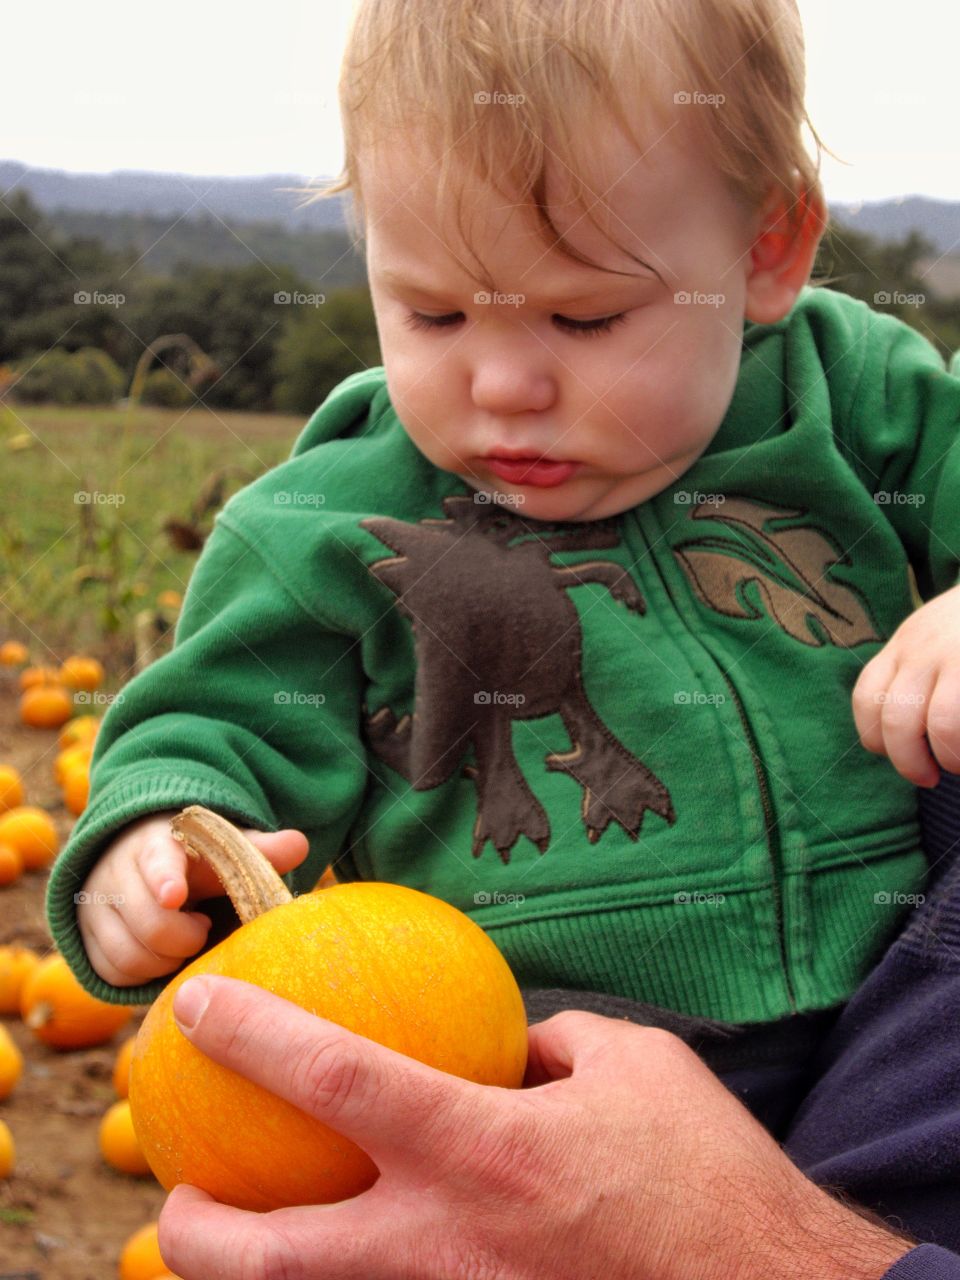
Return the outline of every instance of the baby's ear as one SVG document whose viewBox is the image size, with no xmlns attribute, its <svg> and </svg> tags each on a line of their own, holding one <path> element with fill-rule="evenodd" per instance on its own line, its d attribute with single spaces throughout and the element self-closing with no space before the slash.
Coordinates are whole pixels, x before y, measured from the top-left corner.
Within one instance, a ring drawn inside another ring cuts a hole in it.
<svg viewBox="0 0 960 1280">
<path fill-rule="evenodd" d="M 758 218 L 756 232 L 750 255 L 745 314 L 748 320 L 762 324 L 774 323 L 788 314 L 801 290 L 809 281 L 820 240 L 826 228 L 826 212 L 821 198 L 805 191 L 798 196 L 794 222 L 788 219 L 786 197 L 778 189 L 769 195 Z"/>
</svg>

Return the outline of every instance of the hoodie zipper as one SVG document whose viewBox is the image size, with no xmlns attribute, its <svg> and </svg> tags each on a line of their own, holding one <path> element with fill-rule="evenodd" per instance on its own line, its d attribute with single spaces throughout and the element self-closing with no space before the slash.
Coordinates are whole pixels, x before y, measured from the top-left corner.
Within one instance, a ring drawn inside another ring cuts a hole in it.
<svg viewBox="0 0 960 1280">
<path fill-rule="evenodd" d="M 781 967 L 791 1010 L 795 1014 L 797 1007 L 796 993 L 790 978 L 786 946 L 781 883 L 783 860 L 778 821 L 771 798 L 769 781 L 752 727 L 746 715 L 741 698 L 734 684 L 712 653 L 697 639 L 699 644 L 723 679 L 730 693 L 738 714 L 754 767 L 762 806 L 775 912 L 777 938 Z M 671 587 L 660 567 L 638 515 L 634 522 L 646 547 L 648 561 L 654 568 L 678 618 L 684 621 Z M 696 639 L 694 630 L 687 625 L 687 632 Z"/>
<path fill-rule="evenodd" d="M 766 838 L 772 873 L 772 886 L 781 966 L 792 1013 L 797 1011 L 796 994 L 790 979 L 785 936 L 781 882 L 783 861 L 778 822 L 772 804 L 768 777 L 760 755 L 754 732 L 745 713 L 741 699 L 731 679 L 720 666 L 715 664 L 730 691 L 737 710 L 754 765 L 763 809 Z"/>
</svg>

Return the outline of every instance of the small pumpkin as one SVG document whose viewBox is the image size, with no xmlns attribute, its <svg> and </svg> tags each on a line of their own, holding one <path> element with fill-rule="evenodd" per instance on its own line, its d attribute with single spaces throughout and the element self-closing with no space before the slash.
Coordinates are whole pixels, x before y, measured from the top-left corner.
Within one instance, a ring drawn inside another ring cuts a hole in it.
<svg viewBox="0 0 960 1280">
<path fill-rule="evenodd" d="M 9 640 L 0 645 L 0 665 L 9 666 L 18 666 L 29 662 L 29 653 L 25 645 L 18 641 Z"/>
<path fill-rule="evenodd" d="M 59 837 L 53 820 L 46 811 L 35 806 L 19 806 L 0 814 L 0 843 L 10 844 L 20 853 L 25 870 L 38 870 L 46 868 L 53 860 L 59 847 Z"/>
<path fill-rule="evenodd" d="M 31 688 L 52 684 L 60 684 L 58 669 L 48 666 L 32 666 L 24 669 L 20 674 L 18 681 L 21 691 L 25 691 Z"/>
<path fill-rule="evenodd" d="M 112 1076 L 112 1081 L 119 1098 L 126 1099 L 129 1093 L 129 1076 L 131 1059 L 136 1040 L 136 1036 L 128 1038 L 121 1046 L 115 1060 Z"/>
<path fill-rule="evenodd" d="M 15 882 L 23 872 L 23 858 L 17 849 L 6 843 L 0 843 L 0 887 L 5 887 Z"/>
<path fill-rule="evenodd" d="M 28 688 L 21 696 L 19 710 L 21 722 L 28 727 L 43 728 L 59 728 L 72 716 L 74 708 L 72 698 L 69 692 L 63 685 L 50 683 Z"/>
<path fill-rule="evenodd" d="M 151 1222 L 130 1236 L 124 1245 L 119 1264 L 119 1280 L 179 1280 L 167 1270 L 160 1253 L 158 1241 L 158 1223 Z"/>
<path fill-rule="evenodd" d="M 94 715 L 82 715 L 74 717 L 64 725 L 58 737 L 58 746 L 62 752 L 74 745 L 87 744 L 92 747 L 100 726 L 101 718 Z"/>
<path fill-rule="evenodd" d="M 99 1147 L 104 1160 L 118 1171 L 134 1176 L 150 1176 L 151 1170 L 138 1141 L 132 1121 L 129 1100 L 121 1099 L 110 1106 L 101 1121 L 98 1136 Z"/>
<path fill-rule="evenodd" d="M 89 772 L 85 763 L 68 769 L 62 785 L 62 790 L 65 807 L 73 816 L 79 816 L 85 809 L 88 801 L 90 782 Z"/>
<path fill-rule="evenodd" d="M 7 1028 L 0 1024 L 0 1100 L 8 1097 L 18 1083 L 23 1071 L 23 1059 L 19 1049 L 13 1040 Z"/>
<path fill-rule="evenodd" d="M 96 690 L 103 684 L 105 673 L 102 664 L 95 658 L 82 655 L 71 655 L 60 665 L 59 678 L 63 684 L 74 690 L 91 692 Z"/>
<path fill-rule="evenodd" d="M 163 1271 L 165 1265 L 159 1251 L 158 1236 L 158 1223 L 150 1222 L 132 1234 L 125 1243 L 120 1256 L 118 1272 L 119 1280 L 152 1280 Z"/>
<path fill-rule="evenodd" d="M 231 822 L 198 806 L 190 806 L 172 820 L 171 830 L 192 856 L 202 856 L 216 871 L 236 907 L 242 926 L 179 972 L 151 1005 L 138 1034 L 130 1071 L 130 1100 L 138 1137 L 154 1173 L 166 1190 L 183 1181 L 201 1187 L 221 1202 L 251 1210 L 342 1200 L 372 1186 L 378 1170 L 366 1153 L 316 1119 L 205 1056 L 179 1031 L 172 1014 L 173 996 L 188 976 L 210 972 L 243 978 L 369 1038 L 451 1074 L 499 1087 L 520 1087 L 526 1067 L 527 1025 L 521 993 L 503 956 L 479 926 L 447 902 L 404 886 L 371 882 L 347 883 L 293 897 L 269 862 Z"/>
<path fill-rule="evenodd" d="M 67 772 L 72 768 L 79 765 L 89 765 L 93 750 L 93 742 L 77 742 L 58 752 L 54 760 L 53 771 L 55 780 L 62 789 L 65 781 Z"/>
<path fill-rule="evenodd" d="M 16 1151 L 13 1137 L 8 1127 L 4 1121 L 0 1120 L 0 1179 L 6 1179 L 14 1169 L 16 1158 Z"/>
<path fill-rule="evenodd" d="M 100 1001 L 85 990 L 77 980 L 63 957 L 57 953 L 43 961 L 25 983 L 21 993 L 20 1009 L 24 1022 L 39 1039 L 53 1048 L 66 1049 L 89 1047 L 105 1043 L 132 1018 L 132 1007 Z"/>
<path fill-rule="evenodd" d="M 25 797 L 22 779 L 18 770 L 10 765 L 0 765 L 0 812 L 23 804 Z"/>
<path fill-rule="evenodd" d="M 13 944 L 0 947 L 0 1015 L 19 1014 L 21 993 L 26 980 L 40 964 L 40 958 L 31 949 Z"/>
</svg>

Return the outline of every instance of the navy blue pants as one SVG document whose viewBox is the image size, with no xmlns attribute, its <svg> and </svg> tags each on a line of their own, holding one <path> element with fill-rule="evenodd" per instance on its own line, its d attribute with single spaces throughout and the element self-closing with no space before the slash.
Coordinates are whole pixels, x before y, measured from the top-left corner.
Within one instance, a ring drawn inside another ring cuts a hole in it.
<svg viewBox="0 0 960 1280">
<path fill-rule="evenodd" d="M 807 1176 L 921 1241 L 960 1253 L 960 775 L 943 774 L 939 786 L 918 792 L 923 845 L 930 867 L 923 903 L 914 909 L 873 970 L 843 1007 L 766 1024 L 739 1026 L 683 1016 L 658 1007 L 590 992 L 530 990 L 523 993 L 531 1023 L 564 1008 L 580 1008 L 665 1028 L 682 1037 L 761 1122 Z"/>
</svg>

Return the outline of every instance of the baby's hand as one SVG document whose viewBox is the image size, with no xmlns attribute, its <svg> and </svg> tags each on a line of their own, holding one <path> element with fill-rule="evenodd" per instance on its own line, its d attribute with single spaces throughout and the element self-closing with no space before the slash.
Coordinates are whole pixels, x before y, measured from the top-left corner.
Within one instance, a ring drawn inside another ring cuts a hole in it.
<svg viewBox="0 0 960 1280">
<path fill-rule="evenodd" d="M 869 751 L 888 755 L 897 770 L 916 785 L 931 787 L 939 782 L 938 764 L 951 773 L 960 773 L 960 585 L 928 601 L 903 621 L 884 648 L 863 669 L 853 691 L 853 714 L 861 742 Z"/>
<path fill-rule="evenodd" d="M 114 839 L 89 875 L 78 898 L 77 921 L 91 965 L 101 978 L 115 986 L 139 985 L 177 970 L 186 959 L 203 949 L 211 923 L 209 916 L 189 909 L 196 900 L 224 895 L 224 889 L 209 866 L 187 856 L 184 846 L 171 835 L 170 820 L 180 809 L 151 814 L 130 824 Z M 304 834 L 291 829 L 268 834 L 244 828 L 244 833 L 281 874 L 300 864 L 309 850 Z"/>
</svg>

